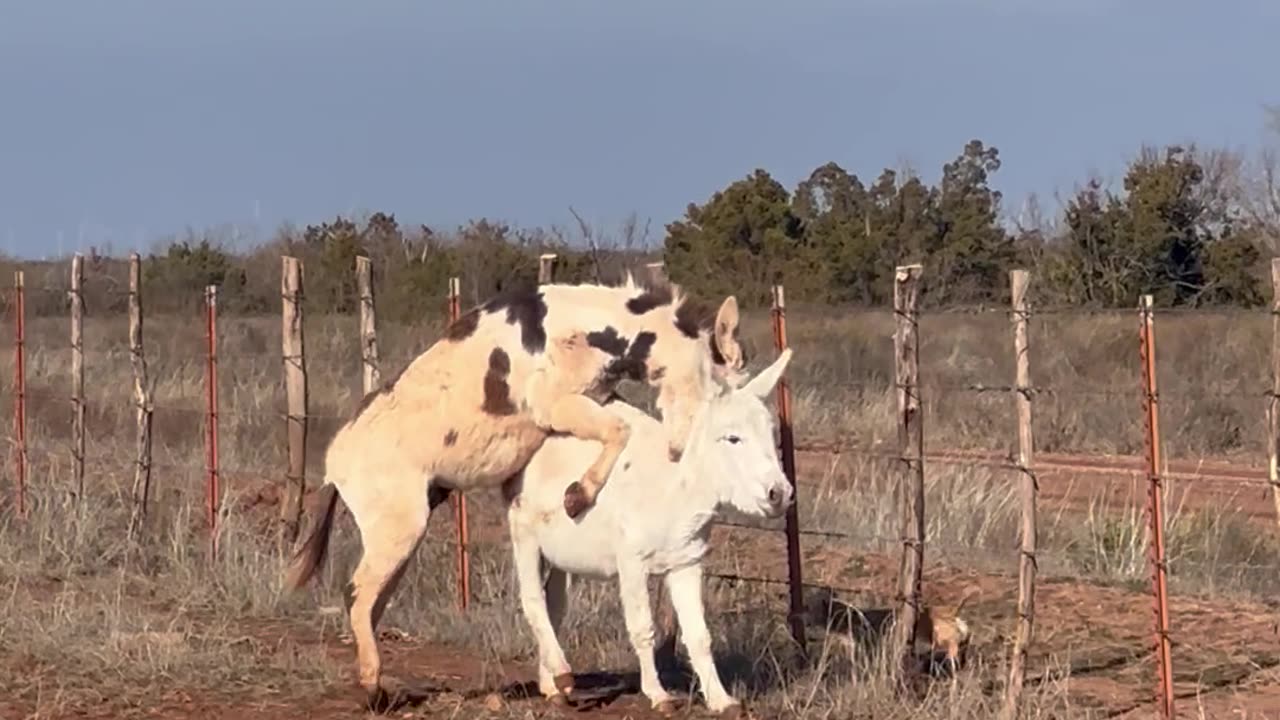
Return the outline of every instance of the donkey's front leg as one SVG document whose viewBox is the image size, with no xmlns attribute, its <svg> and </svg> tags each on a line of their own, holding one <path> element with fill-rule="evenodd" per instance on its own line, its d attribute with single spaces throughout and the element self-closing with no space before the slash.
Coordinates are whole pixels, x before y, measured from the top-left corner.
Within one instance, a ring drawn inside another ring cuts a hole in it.
<svg viewBox="0 0 1280 720">
<path fill-rule="evenodd" d="M 709 710 L 718 713 L 736 708 L 740 704 L 723 687 L 716 669 L 711 649 L 711 638 L 705 620 L 702 596 L 702 581 L 703 575 L 701 563 L 670 571 L 666 577 L 669 593 L 681 630 L 683 642 L 701 686 Z"/>
<path fill-rule="evenodd" d="M 582 439 L 599 441 L 603 446 L 599 455 L 580 480 L 572 483 L 565 489 L 564 507 L 569 518 L 575 518 L 591 506 L 611 473 L 630 436 L 630 428 L 625 422 L 588 397 L 581 395 L 567 395 L 554 400 L 549 413 L 549 426 L 552 431 L 567 433 Z"/>
<path fill-rule="evenodd" d="M 638 558 L 620 558 L 618 566 L 619 589 L 623 608 L 626 627 L 639 661 L 641 692 L 650 699 L 653 707 L 665 714 L 674 712 L 674 705 L 670 696 L 662 686 L 656 667 L 654 640 L 654 630 L 646 571 L 643 563 Z"/>
</svg>

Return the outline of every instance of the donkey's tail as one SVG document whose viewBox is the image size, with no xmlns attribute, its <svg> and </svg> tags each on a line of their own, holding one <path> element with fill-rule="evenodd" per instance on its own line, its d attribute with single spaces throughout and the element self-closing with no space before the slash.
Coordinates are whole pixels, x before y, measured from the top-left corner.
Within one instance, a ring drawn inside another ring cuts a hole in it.
<svg viewBox="0 0 1280 720">
<path fill-rule="evenodd" d="M 308 581 L 323 563 L 326 556 L 336 507 L 339 496 L 335 485 L 329 483 L 324 485 L 318 490 L 319 504 L 323 506 L 322 514 L 318 516 L 306 540 L 293 557 L 286 571 L 285 578 L 285 587 L 290 590 L 296 590 Z"/>
</svg>

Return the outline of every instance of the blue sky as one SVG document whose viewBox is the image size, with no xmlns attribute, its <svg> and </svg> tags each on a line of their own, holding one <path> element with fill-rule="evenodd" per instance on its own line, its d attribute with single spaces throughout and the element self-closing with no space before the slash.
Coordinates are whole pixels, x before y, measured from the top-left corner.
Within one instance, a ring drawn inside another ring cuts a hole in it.
<svg viewBox="0 0 1280 720">
<path fill-rule="evenodd" d="M 118 251 L 141 248 L 185 230 L 234 226 L 244 238 L 266 237 L 284 221 L 302 225 L 352 211 L 388 210 L 403 221 L 449 227 L 485 215 L 524 225 L 571 224 L 570 205 L 591 222 L 614 226 L 634 210 L 655 229 L 755 167 L 765 167 L 789 187 L 822 162 L 834 160 L 866 178 L 907 162 L 929 180 L 974 136 L 998 147 L 1005 165 L 993 180 L 1014 209 L 1028 193 L 1066 192 L 1093 172 L 1114 178 L 1142 143 L 1187 142 L 1253 148 L 1264 139 L 1263 104 L 1280 104 L 1280 4 L 1274 0 L 869 0 L 736 0 L 412 1 L 222 0 L 215 2 L 0 0 L 0 249 L 30 257 L 110 244 Z"/>
</svg>

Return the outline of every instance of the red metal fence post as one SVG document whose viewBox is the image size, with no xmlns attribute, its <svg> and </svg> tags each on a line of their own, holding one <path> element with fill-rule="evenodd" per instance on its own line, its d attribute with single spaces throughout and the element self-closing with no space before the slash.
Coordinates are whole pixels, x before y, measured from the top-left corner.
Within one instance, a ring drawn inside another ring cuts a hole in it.
<svg viewBox="0 0 1280 720">
<path fill-rule="evenodd" d="M 19 517 L 25 519 L 27 511 L 26 495 L 28 472 L 28 457 L 26 435 L 26 375 L 25 352 L 25 296 L 24 273 L 21 269 L 14 273 L 15 351 L 15 441 L 16 502 Z"/>
<path fill-rule="evenodd" d="M 207 403 L 207 433 L 206 437 L 207 465 L 206 498 L 207 521 L 209 527 L 211 556 L 216 556 L 218 548 L 218 519 L 219 481 L 217 361 L 217 285 L 208 285 L 205 290 L 205 302 L 207 333 L 207 364 L 206 373 Z"/>
<path fill-rule="evenodd" d="M 789 608 L 788 621 L 792 636 L 803 655 L 806 651 L 802 575 L 799 538 L 798 497 L 795 462 L 791 398 L 788 381 L 784 374 L 777 384 L 778 413 L 781 457 L 784 471 L 795 493 L 793 502 L 786 513 L 786 533 L 788 566 Z M 780 354 L 787 346 L 784 286 L 776 284 L 773 288 L 773 299 L 771 311 L 775 348 Z"/>
<path fill-rule="evenodd" d="M 459 586 L 459 600 L 460 606 L 464 611 L 469 607 L 470 589 L 469 540 L 466 499 L 464 494 L 455 492 L 450 496 L 454 506 L 457 538 L 457 570 Z M 460 278 L 454 277 L 449 279 L 448 306 L 448 316 L 450 324 L 460 317 Z"/>
<path fill-rule="evenodd" d="M 1159 409 L 1156 377 L 1153 302 L 1152 295 L 1143 295 L 1140 302 L 1140 352 L 1142 364 L 1146 454 L 1148 481 L 1147 514 L 1149 525 L 1150 544 L 1148 550 L 1152 576 L 1155 628 L 1155 646 L 1158 678 L 1157 697 L 1160 715 L 1167 720 L 1174 718 L 1174 707 L 1171 650 L 1167 596 L 1167 571 L 1164 538 L 1163 492 L 1161 472 L 1161 445 L 1159 429 Z"/>
</svg>

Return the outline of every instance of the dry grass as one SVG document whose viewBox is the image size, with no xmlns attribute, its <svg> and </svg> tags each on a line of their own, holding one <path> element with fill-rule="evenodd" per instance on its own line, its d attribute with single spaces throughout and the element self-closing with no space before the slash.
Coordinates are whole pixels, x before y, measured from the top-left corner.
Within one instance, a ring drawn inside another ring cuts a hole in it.
<svg viewBox="0 0 1280 720">
<path fill-rule="evenodd" d="M 202 507 L 203 330 L 197 318 L 154 318 L 145 327 L 156 402 L 155 497 L 144 544 L 133 546 L 122 540 L 132 474 L 133 412 L 124 320 L 90 316 L 86 328 L 90 482 L 88 502 L 78 515 L 69 500 L 70 359 L 64 324 L 42 319 L 28 327 L 33 514 L 21 524 L 6 504 L 0 527 L 0 694 L 47 717 L 84 707 L 140 708 L 173 690 L 248 698 L 317 694 L 342 683 L 352 660 L 349 648 L 327 653 L 318 642 L 339 632 L 345 620 L 316 608 L 341 607 L 340 588 L 353 566 L 358 543 L 344 515 L 322 579 L 303 596 L 280 595 L 280 558 L 269 529 L 275 506 L 260 504 L 284 475 L 284 426 L 278 317 L 224 319 L 221 329 L 222 460 L 227 482 L 219 557 L 209 563 Z M 756 706 L 789 717 L 989 718 L 1002 683 L 1008 608 L 993 600 L 974 612 L 989 613 L 973 668 L 954 683 L 940 683 L 904 702 L 875 657 L 851 663 L 821 650 L 814 664 L 797 667 L 786 636 L 781 590 L 708 581 L 709 614 L 727 681 Z M 1167 452 L 1180 457 L 1230 456 L 1253 462 L 1265 458 L 1264 396 L 1271 331 L 1264 315 L 1162 318 L 1158 329 Z M 1034 381 L 1061 392 L 1037 397 L 1036 436 L 1039 449 L 1083 453 L 1138 452 L 1141 444 L 1134 315 L 1042 318 L 1033 325 Z M 788 331 L 798 353 L 791 371 L 799 436 L 868 446 L 894 440 L 891 320 L 886 312 L 836 316 L 793 310 Z M 465 616 L 456 610 L 450 521 L 436 521 L 384 621 L 426 643 L 449 645 L 481 658 L 481 683 L 531 670 L 532 642 L 520 617 L 501 528 L 473 554 L 475 605 Z M 807 581 L 849 588 L 850 600 L 883 606 L 891 601 L 893 576 L 874 573 L 867 558 L 893 556 L 897 530 L 891 463 L 853 454 L 803 464 L 802 525 L 852 535 L 846 540 L 805 537 Z M 956 390 L 966 384 L 1006 385 L 1013 376 L 1005 315 L 928 316 L 921 327 L 928 447 L 1010 449 L 1014 440 L 1010 397 Z M 1280 590 L 1280 546 L 1272 535 L 1226 509 L 1192 510 L 1183 506 L 1175 484 L 1168 507 L 1173 593 L 1218 601 L 1266 599 Z M 1012 473 L 932 463 L 927 478 L 929 560 L 979 573 L 1010 572 L 1014 567 L 1018 509 Z M 1143 588 L 1147 576 L 1141 499 L 1099 494 L 1082 514 L 1044 507 L 1041 573 L 1100 586 Z M 313 479 L 326 440 L 359 398 L 358 349 L 352 318 L 322 318 L 306 324 L 313 427 L 308 455 Z M 579 670 L 634 668 L 613 584 L 575 583 L 564 642 Z M 780 540 L 721 532 L 713 570 L 785 577 Z M 1039 661 L 1048 679 L 1029 689 L 1034 718 L 1087 717 L 1053 667 L 1069 659 L 1047 654 Z M 383 366 L 393 372 L 436 337 L 437 324 L 382 329 Z M 752 317 L 746 335 L 753 358 L 768 352 L 764 319 Z M 495 498 L 481 494 L 471 502 L 479 525 L 497 518 Z M 4 347 L 0 373 L 12 378 L 11 351 Z"/>
</svg>

